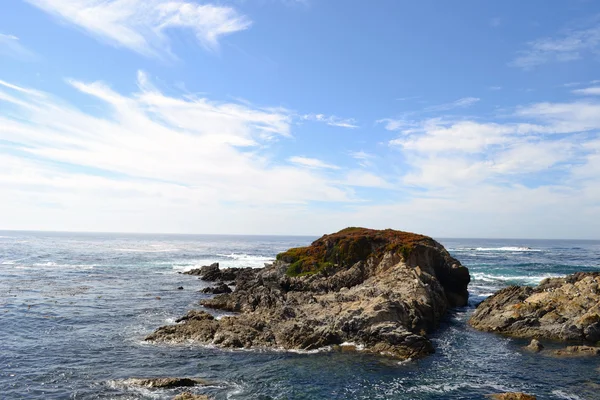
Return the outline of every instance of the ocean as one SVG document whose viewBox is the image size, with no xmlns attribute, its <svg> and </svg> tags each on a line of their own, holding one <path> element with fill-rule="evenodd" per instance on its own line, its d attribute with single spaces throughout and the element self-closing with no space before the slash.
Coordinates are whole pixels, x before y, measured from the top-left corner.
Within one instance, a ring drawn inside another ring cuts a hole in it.
<svg viewBox="0 0 600 400">
<path fill-rule="evenodd" d="M 19 232 L 0 232 L 0 399 L 170 399 L 182 390 L 172 389 L 156 390 L 135 388 L 122 381 L 130 377 L 185 376 L 202 377 L 214 383 L 194 390 L 218 399 L 482 399 L 486 394 L 510 391 L 522 391 L 537 395 L 539 399 L 600 399 L 600 358 L 558 359 L 525 352 L 521 349 L 527 341 L 478 332 L 468 327 L 466 323 L 476 304 L 500 288 L 514 284 L 534 285 L 547 277 L 561 276 L 578 271 L 600 271 L 600 241 L 534 240 L 437 239 L 471 271 L 470 305 L 451 312 L 433 338 L 437 353 L 421 361 L 403 362 L 361 353 L 226 350 L 192 345 L 178 346 L 146 343 L 142 339 L 159 326 L 169 324 L 192 308 L 206 295 L 198 292 L 208 284 L 194 277 L 177 273 L 217 261 L 224 267 L 260 267 L 286 248 L 308 245 L 314 237 L 102 234 Z"/>
</svg>

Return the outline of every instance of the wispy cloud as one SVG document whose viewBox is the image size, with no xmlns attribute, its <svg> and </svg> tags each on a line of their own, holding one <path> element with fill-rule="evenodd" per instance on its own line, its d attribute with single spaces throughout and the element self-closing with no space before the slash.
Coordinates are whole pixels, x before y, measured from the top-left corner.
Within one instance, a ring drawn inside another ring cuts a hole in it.
<svg viewBox="0 0 600 400">
<path fill-rule="evenodd" d="M 500 27 L 502 23 L 502 19 L 498 17 L 496 17 L 491 19 L 490 18 L 489 25 L 494 28 Z"/>
<path fill-rule="evenodd" d="M 358 161 L 359 163 L 362 167 L 368 167 L 372 165 L 372 160 L 376 157 L 372 154 L 368 153 L 361 150 L 362 151 L 352 151 L 348 153 L 351 157 Z"/>
<path fill-rule="evenodd" d="M 523 69 L 530 70 L 540 65 L 552 62 L 566 62 L 581 59 L 584 55 L 596 53 L 600 50 L 600 25 L 596 25 L 586 29 L 569 29 L 562 32 L 559 36 L 542 38 L 528 42 L 527 49 L 519 52 L 518 55 L 509 65 Z"/>
<path fill-rule="evenodd" d="M 445 111 L 460 108 L 466 108 L 471 106 L 480 101 L 480 98 L 470 97 L 464 97 L 466 98 L 461 98 L 451 102 L 438 105 L 432 106 L 425 108 L 425 111 L 430 112 Z"/>
<path fill-rule="evenodd" d="M 483 122 L 468 120 L 446 122 L 435 118 L 413 123 L 421 127 L 401 130 L 400 135 L 388 143 L 393 147 L 400 148 L 408 158 L 412 171 L 404 177 L 404 183 L 426 188 L 476 184 L 485 182 L 490 183 L 496 180 L 514 181 L 512 175 L 541 173 L 548 174 L 563 170 L 565 163 L 582 164 L 588 156 L 594 159 L 588 152 L 597 139 L 596 130 L 600 129 L 600 103 L 584 102 L 567 103 L 541 103 L 516 108 L 513 114 L 514 122 Z"/>
<path fill-rule="evenodd" d="M 333 115 L 329 116 L 322 114 L 305 114 L 300 117 L 304 120 L 310 121 L 321 122 L 331 126 L 354 129 L 354 128 L 358 128 L 357 121 L 352 118 L 341 118 Z"/>
<path fill-rule="evenodd" d="M 0 33 L 0 55 L 9 57 L 25 61 L 30 61 L 36 59 L 36 56 L 33 52 L 23 45 L 18 37 L 13 35 L 5 34 Z"/>
<path fill-rule="evenodd" d="M 171 55 L 168 32 L 173 29 L 188 29 L 195 35 L 201 46 L 212 51 L 219 47 L 219 41 L 223 36 L 250 28 L 251 23 L 250 19 L 240 14 L 232 7 L 216 5 L 208 3 L 202 4 L 173 0 L 25 0 L 33 5 L 57 17 L 62 21 L 75 25 L 95 37 L 113 45 L 126 48 L 147 56 L 160 56 Z"/>
<path fill-rule="evenodd" d="M 301 166 L 316 169 L 341 169 L 338 166 L 331 164 L 326 163 L 318 159 L 298 156 L 294 156 L 289 158 L 290 162 Z"/>
<path fill-rule="evenodd" d="M 338 168 L 309 158 L 295 159 L 301 166 L 280 162 L 271 157 L 265 145 L 275 140 L 283 140 L 290 136 L 291 116 L 273 109 L 265 109 L 195 97 L 179 98 L 167 96 L 155 88 L 143 72 L 138 78 L 139 91 L 131 95 L 124 95 L 99 82 L 68 81 L 72 88 L 89 96 L 90 102 L 103 109 L 102 116 L 91 115 L 48 94 L 0 81 L 0 109 L 11 109 L 10 113 L 0 113 L 0 136 L 5 142 L 0 145 L 0 187 L 3 193 L 0 209 L 12 209 L 25 201 L 33 211 L 42 207 L 36 199 L 61 205 L 69 216 L 69 229 L 77 229 L 72 225 L 87 207 L 98 207 L 97 214 L 105 210 L 126 221 L 118 226 L 139 230 L 145 222 L 137 219 L 143 211 L 147 216 L 159 211 L 167 215 L 201 215 L 214 221 L 217 215 L 210 215 L 226 205 L 230 213 L 249 207 L 264 207 L 268 204 L 277 204 L 282 207 L 313 202 L 346 202 L 351 200 L 350 190 L 322 175 L 318 168 Z M 111 199 L 103 203 L 98 199 Z"/>
<path fill-rule="evenodd" d="M 580 95 L 600 95 L 600 87 L 588 87 L 590 88 L 585 88 L 574 90 L 573 89 L 572 93 Z"/>
</svg>

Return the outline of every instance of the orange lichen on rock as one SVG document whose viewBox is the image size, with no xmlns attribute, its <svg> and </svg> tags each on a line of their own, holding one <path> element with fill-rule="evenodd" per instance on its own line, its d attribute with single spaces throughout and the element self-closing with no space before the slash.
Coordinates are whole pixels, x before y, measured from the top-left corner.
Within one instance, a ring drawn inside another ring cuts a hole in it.
<svg viewBox="0 0 600 400">
<path fill-rule="evenodd" d="M 323 236 L 307 247 L 293 248 L 279 254 L 276 259 L 289 263 L 288 276 L 295 276 L 307 275 L 322 272 L 334 271 L 343 268 L 349 268 L 357 262 L 372 257 L 379 259 L 387 252 L 393 252 L 402 254 L 403 258 L 407 260 L 415 246 L 422 244 L 430 244 L 434 242 L 432 238 L 422 235 L 389 229 L 383 230 L 375 230 L 363 228 L 350 227 L 333 234 Z"/>
</svg>

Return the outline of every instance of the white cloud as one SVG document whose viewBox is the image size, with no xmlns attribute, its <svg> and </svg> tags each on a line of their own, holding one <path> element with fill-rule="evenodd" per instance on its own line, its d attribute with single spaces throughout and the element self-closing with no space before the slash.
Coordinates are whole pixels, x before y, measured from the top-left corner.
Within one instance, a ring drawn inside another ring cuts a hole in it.
<svg viewBox="0 0 600 400">
<path fill-rule="evenodd" d="M 425 108 L 425 111 L 431 112 L 434 111 L 445 111 L 458 108 L 466 108 L 471 106 L 480 101 L 480 98 L 470 97 L 465 97 L 452 102 L 438 105 Z"/>
<path fill-rule="evenodd" d="M 388 189 L 393 188 L 391 184 L 381 177 L 372 173 L 361 170 L 353 170 L 349 171 L 344 182 L 345 185 L 360 187 L 383 188 Z"/>
<path fill-rule="evenodd" d="M 515 182 L 513 175 L 561 173 L 570 173 L 569 169 L 575 165 L 592 164 L 595 156 L 591 153 L 586 160 L 585 153 L 590 151 L 590 139 L 596 135 L 594 131 L 600 129 L 600 104 L 585 102 L 567 103 L 540 103 L 517 108 L 513 116 L 516 119 L 527 119 L 527 122 L 480 122 L 468 120 L 458 121 L 444 121 L 437 118 L 411 123 L 419 128 L 399 129 L 401 135 L 389 142 L 392 147 L 400 149 L 411 169 L 403 178 L 406 184 L 427 189 L 445 187 L 468 187 L 486 183 Z"/>
<path fill-rule="evenodd" d="M 31 61 L 36 59 L 36 56 L 33 52 L 23 45 L 18 37 L 13 35 L 5 34 L 0 33 L 0 55 L 9 57 L 25 61 Z"/>
<path fill-rule="evenodd" d="M 139 75 L 139 92 L 126 97 L 101 83 L 70 82 L 72 86 L 102 106 L 102 117 L 89 114 L 47 94 L 4 82 L 0 83 L 0 103 L 8 104 L 13 112 L 0 114 L 0 138 L 6 142 L 0 148 L 0 163 L 3 167 L 0 185 L 3 195 L 0 214 L 6 228 L 26 229 L 33 222 L 24 209 L 41 218 L 40 225 L 54 223 L 57 229 L 107 230 L 111 224 L 127 231 L 206 231 L 200 223 L 204 220 L 209 232 L 219 231 L 219 222 L 252 208 L 266 208 L 276 203 L 282 209 L 312 202 L 347 202 L 353 199 L 351 190 L 321 175 L 319 171 L 276 163 L 268 154 L 268 142 L 290 136 L 290 117 L 284 113 L 236 104 L 215 102 L 204 98 L 179 99 L 166 96 L 151 86 L 143 73 Z M 62 222 L 57 223 L 52 216 L 43 214 L 44 204 L 52 204 L 61 210 Z M 172 224 L 186 224 L 186 219 L 198 221 L 194 227 Z"/>
<path fill-rule="evenodd" d="M 528 49 L 521 51 L 517 57 L 509 65 L 528 70 L 543 64 L 551 62 L 566 62 L 576 60 L 581 58 L 588 53 L 596 53 L 600 48 L 600 26 L 595 26 L 585 29 L 572 29 L 566 30 L 559 36 L 554 38 L 550 37 L 538 39 L 527 43 Z"/>
<path fill-rule="evenodd" d="M 600 95 L 600 87 L 588 87 L 590 88 L 586 88 L 574 90 L 573 89 L 572 93 L 580 95 Z"/>
<path fill-rule="evenodd" d="M 545 124 L 544 127 L 535 126 L 538 131 L 544 131 L 548 133 L 567 133 L 582 132 L 600 129 L 600 103 L 588 102 L 575 102 L 571 103 L 539 103 L 518 109 L 517 116 L 536 120 Z"/>
<path fill-rule="evenodd" d="M 279 160 L 275 149 L 290 139 L 297 114 L 284 110 L 190 96 L 184 98 L 168 96 L 153 86 L 145 74 L 139 73 L 137 93 L 123 94 L 105 84 L 69 80 L 73 90 L 87 94 L 88 102 L 80 101 L 80 109 L 48 94 L 0 80 L 0 193 L 0 219 L 4 229 L 51 229 L 97 231 L 320 234 L 348 226 L 393 227 L 437 236 L 532 237 L 597 237 L 596 221 L 600 218 L 600 120 L 597 102 L 541 103 L 516 108 L 513 114 L 491 121 L 429 119 L 405 122 L 397 127 L 391 149 L 379 148 L 376 155 L 359 149 L 338 154 L 332 149 L 326 160 L 309 154 Z M 366 165 L 347 170 L 342 162 L 350 157 Z"/>
<path fill-rule="evenodd" d="M 147 56 L 159 56 L 170 55 L 168 32 L 173 28 L 188 29 L 193 32 L 201 45 L 206 48 L 213 50 L 218 48 L 220 38 L 226 35 L 250 28 L 251 21 L 231 7 L 174 0 L 25 0 L 33 5 L 57 17 L 62 21 L 75 25 L 95 37 L 116 46 L 127 48 Z"/>
<path fill-rule="evenodd" d="M 348 153 L 351 157 L 357 160 L 362 167 L 368 167 L 372 165 L 372 160 L 376 157 L 372 154 L 368 153 L 361 150 L 362 151 L 352 151 Z"/>
<path fill-rule="evenodd" d="M 302 119 L 310 121 L 322 122 L 330 126 L 338 127 L 347 128 L 353 129 L 358 127 L 356 120 L 352 118 L 342 118 L 335 116 L 327 116 L 323 114 L 306 114 L 302 116 Z"/>
<path fill-rule="evenodd" d="M 310 168 L 319 169 L 341 169 L 337 165 L 328 164 L 320 160 L 313 158 L 304 157 L 298 156 L 288 158 L 291 163 Z"/>
</svg>

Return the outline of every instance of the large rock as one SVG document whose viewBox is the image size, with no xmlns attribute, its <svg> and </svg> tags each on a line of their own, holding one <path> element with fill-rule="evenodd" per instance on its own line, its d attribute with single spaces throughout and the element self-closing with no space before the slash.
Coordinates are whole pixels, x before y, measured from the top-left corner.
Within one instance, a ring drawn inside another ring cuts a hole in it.
<svg viewBox="0 0 600 400">
<path fill-rule="evenodd" d="M 218 281 L 232 281 L 236 282 L 238 279 L 245 280 L 252 278 L 258 270 L 254 268 L 229 268 L 221 270 L 218 263 L 214 263 L 208 266 L 204 266 L 184 272 L 184 274 L 189 275 L 200 276 L 200 279 L 213 282 Z"/>
<path fill-rule="evenodd" d="M 586 273 L 581 272 L 562 278 L 545 279 L 537 288 L 512 286 L 501 290 L 488 298 L 479 305 L 470 320 L 471 326 L 482 331 L 495 332 L 517 337 L 569 341 L 585 341 L 593 343 L 600 342 L 600 272 Z"/>
<path fill-rule="evenodd" d="M 273 264 L 237 280 L 237 285 L 233 293 L 219 295 L 201 302 L 206 307 L 240 313 L 234 316 L 216 319 L 206 312 L 192 311 L 177 325 L 161 327 L 145 340 L 181 343 L 191 341 L 228 347 L 265 347 L 309 350 L 331 345 L 353 342 L 371 352 L 382 353 L 405 359 L 421 357 L 434 351 L 426 335 L 436 328 L 449 307 L 466 305 L 468 296 L 467 287 L 470 278 L 468 271 L 437 242 L 426 236 L 391 230 L 378 231 L 361 228 L 348 228 L 334 234 L 323 236 L 308 247 L 292 249 L 280 254 Z"/>
<path fill-rule="evenodd" d="M 159 378 L 130 378 L 122 382 L 127 385 L 144 387 L 151 388 L 167 388 L 186 387 L 190 387 L 198 385 L 207 385 L 208 383 L 204 380 L 197 378 L 189 378 L 167 377 L 163 377 Z"/>
<path fill-rule="evenodd" d="M 216 294 L 231 293 L 232 291 L 230 287 L 226 284 L 222 282 L 217 285 L 213 287 L 208 287 L 200 291 L 203 293 L 208 294 Z"/>
</svg>

